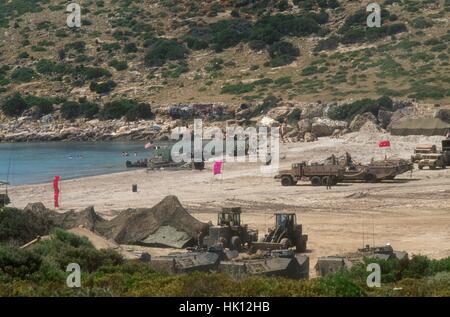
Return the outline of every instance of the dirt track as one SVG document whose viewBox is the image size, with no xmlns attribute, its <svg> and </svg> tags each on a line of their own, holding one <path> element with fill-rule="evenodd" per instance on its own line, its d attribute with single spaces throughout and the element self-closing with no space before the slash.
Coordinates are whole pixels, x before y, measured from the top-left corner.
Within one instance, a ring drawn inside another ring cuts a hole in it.
<svg viewBox="0 0 450 317">
<path fill-rule="evenodd" d="M 395 249 L 424 254 L 437 258 L 450 256 L 450 169 L 429 171 L 415 169 L 412 175 L 407 173 L 392 181 L 370 184 L 362 183 L 340 184 L 329 190 L 302 182 L 293 187 L 283 187 L 273 179 L 273 175 L 263 175 L 256 163 L 225 164 L 223 179 L 212 179 L 210 166 L 204 171 L 169 171 L 147 172 L 142 170 L 125 173 L 92 177 L 62 182 L 61 205 L 66 209 L 81 209 L 92 204 L 103 216 L 112 217 L 120 210 L 130 207 L 151 207 L 167 195 L 172 194 L 178 196 L 183 205 L 202 221 L 216 221 L 216 212 L 223 206 L 237 205 L 243 207 L 242 221 L 258 229 L 262 235 L 274 221 L 272 213 L 278 211 L 295 211 L 299 220 L 309 237 L 308 247 L 311 257 L 311 267 L 315 264 L 317 256 L 334 254 L 345 251 L 352 251 L 364 244 L 378 244 L 391 243 Z M 283 145 L 281 165 L 285 167 L 298 160 L 320 160 L 332 153 L 341 154 L 348 150 L 355 159 L 364 162 L 369 161 L 372 156 L 384 156 L 375 143 L 387 135 L 370 133 L 366 135 L 350 134 L 345 139 L 335 140 L 324 138 L 318 142 L 305 144 L 300 143 Z M 22 207 L 29 202 L 41 201 L 48 206 L 52 205 L 52 184 L 14 187 L 9 192 L 15 206 Z M 390 137 L 392 144 L 392 152 L 403 158 L 409 158 L 415 143 L 439 143 L 440 137 Z M 139 193 L 131 193 L 131 184 L 138 184 Z"/>
</svg>

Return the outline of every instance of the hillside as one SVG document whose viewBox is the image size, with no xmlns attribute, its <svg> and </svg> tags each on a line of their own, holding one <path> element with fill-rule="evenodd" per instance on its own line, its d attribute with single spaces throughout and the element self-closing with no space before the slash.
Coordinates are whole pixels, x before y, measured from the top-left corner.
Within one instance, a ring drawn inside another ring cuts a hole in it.
<svg viewBox="0 0 450 317">
<path fill-rule="evenodd" d="M 66 26 L 66 2 L 51 0 L 1 0 L 0 5 L 0 102 L 10 101 L 7 115 L 20 116 L 28 107 L 37 106 L 38 116 L 49 113 L 65 102 L 65 117 L 95 117 L 108 101 L 124 98 L 135 100 L 135 104 L 115 105 L 128 109 L 124 111 L 111 110 L 105 117 L 117 117 L 134 108 L 131 118 L 151 116 L 137 104 L 166 105 L 178 103 L 194 103 L 223 102 L 229 104 L 254 103 L 263 101 L 327 102 L 387 96 L 398 98 L 411 98 L 424 103 L 448 104 L 450 100 L 449 31 L 450 1 L 386 0 L 382 1 L 382 28 L 367 28 L 365 8 L 370 1 L 314 0 L 263 0 L 259 1 L 241 0 L 218 1 L 160 0 L 81 1 L 82 27 L 73 31 Z M 21 97 L 11 98 L 16 91 Z"/>
</svg>

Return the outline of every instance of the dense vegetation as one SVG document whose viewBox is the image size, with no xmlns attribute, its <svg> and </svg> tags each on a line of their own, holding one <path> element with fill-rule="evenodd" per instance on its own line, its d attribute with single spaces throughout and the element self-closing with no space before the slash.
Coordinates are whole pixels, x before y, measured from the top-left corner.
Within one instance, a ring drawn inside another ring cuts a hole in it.
<svg viewBox="0 0 450 317">
<path fill-rule="evenodd" d="M 85 91 L 90 102 L 100 100 L 104 103 L 120 99 L 129 99 L 125 88 L 133 86 L 136 100 L 151 100 L 159 104 L 168 101 L 184 102 L 183 95 L 194 102 L 200 100 L 232 102 L 262 102 L 269 96 L 291 101 L 337 101 L 349 98 L 356 99 L 371 98 L 382 95 L 445 103 L 450 97 L 448 70 L 450 34 L 443 23 L 450 12 L 450 1 L 446 0 L 439 4 L 425 0 L 386 0 L 382 2 L 382 27 L 369 29 L 366 24 L 367 12 L 355 2 L 332 0 L 311 0 L 211 1 L 199 3 L 191 0 L 162 0 L 150 9 L 137 0 L 119 0 L 108 6 L 102 1 L 87 1 L 83 6 L 81 30 L 72 30 L 53 16 L 66 14 L 65 5 L 51 0 L 13 0 L 0 2 L 0 28 L 4 29 L 12 45 L 0 45 L 0 99 L 2 103 L 15 92 L 70 101 L 72 92 Z M 11 110 L 5 114 L 15 116 L 25 108 L 22 104 L 16 111 Z M 31 21 L 39 21 L 32 25 L 22 16 L 30 12 Z M 278 84 L 276 80 L 283 77 L 290 78 L 288 83 Z M 252 83 L 255 79 L 266 81 L 265 85 Z M 220 65 L 208 62 L 221 60 Z"/>
<path fill-rule="evenodd" d="M 424 256 L 414 256 L 405 265 L 396 260 L 366 260 L 367 263 L 379 262 L 382 271 L 381 288 L 368 288 L 366 284 L 367 274 L 364 264 L 354 265 L 351 270 L 344 270 L 326 277 L 300 281 L 287 279 L 252 276 L 236 279 L 227 274 L 209 273 L 199 273 L 176 275 L 171 275 L 150 269 L 145 263 L 134 260 L 125 260 L 113 250 L 96 250 L 86 238 L 82 238 L 59 229 L 52 229 L 53 224 L 40 222 L 29 214 L 17 209 L 3 208 L 0 212 L 0 296 L 232 296 L 450 296 L 450 258 L 431 260 Z M 70 289 L 65 285 L 68 274 L 65 269 L 69 263 L 78 263 L 81 268 L 81 288 Z M 22 250 L 17 247 L 39 235 L 47 234 L 51 230 L 53 239 L 43 240 Z"/>
</svg>

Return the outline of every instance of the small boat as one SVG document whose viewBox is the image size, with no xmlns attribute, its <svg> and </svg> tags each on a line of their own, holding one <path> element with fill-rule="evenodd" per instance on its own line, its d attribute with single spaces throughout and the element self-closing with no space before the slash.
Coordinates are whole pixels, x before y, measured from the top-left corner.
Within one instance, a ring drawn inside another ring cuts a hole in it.
<svg viewBox="0 0 450 317">
<path fill-rule="evenodd" d="M 148 166 L 148 160 L 146 159 L 142 160 L 139 160 L 135 162 L 127 161 L 126 162 L 126 167 L 129 168 L 147 168 Z"/>
</svg>

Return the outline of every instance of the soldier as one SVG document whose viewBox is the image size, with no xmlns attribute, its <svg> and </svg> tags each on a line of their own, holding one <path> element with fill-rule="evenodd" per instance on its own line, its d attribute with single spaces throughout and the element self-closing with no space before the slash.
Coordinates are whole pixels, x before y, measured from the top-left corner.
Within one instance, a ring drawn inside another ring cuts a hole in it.
<svg viewBox="0 0 450 317">
<path fill-rule="evenodd" d="M 327 182 L 326 187 L 327 185 L 327 190 L 330 189 L 331 189 L 332 177 L 330 174 L 327 178 Z"/>
</svg>

